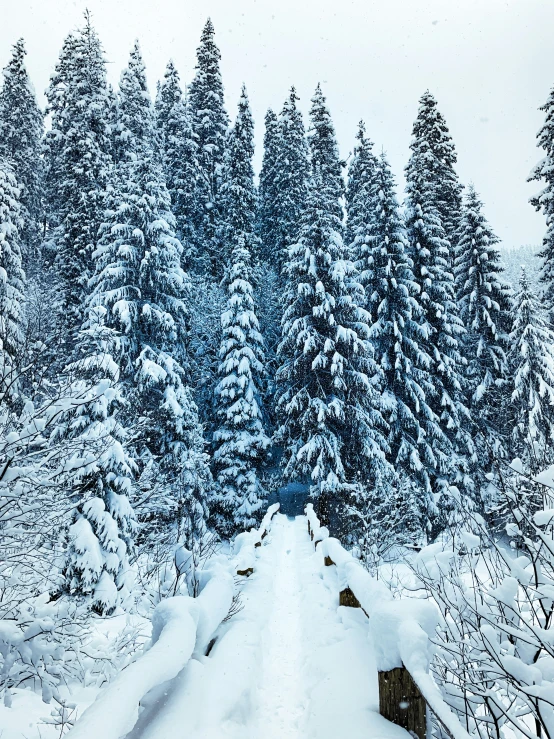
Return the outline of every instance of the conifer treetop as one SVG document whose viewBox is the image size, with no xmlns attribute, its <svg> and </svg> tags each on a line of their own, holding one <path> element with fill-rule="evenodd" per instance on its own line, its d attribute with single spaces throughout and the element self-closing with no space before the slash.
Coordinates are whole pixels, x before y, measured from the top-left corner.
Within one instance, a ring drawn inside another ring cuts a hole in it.
<svg viewBox="0 0 554 739">
<path fill-rule="evenodd" d="M 132 158 L 149 155 L 154 145 L 154 119 L 152 106 L 147 85 L 145 67 L 142 57 L 139 43 L 136 39 L 130 54 L 128 65 L 122 72 L 119 89 L 119 140 L 123 158 Z"/>
<path fill-rule="evenodd" d="M 308 134 L 308 138 L 310 146 L 312 171 L 319 169 L 321 176 L 327 187 L 332 188 L 334 198 L 338 200 L 344 195 L 344 185 L 342 177 L 342 164 L 339 154 L 334 127 L 325 97 L 320 86 L 319 82 L 313 97 L 310 112 L 310 128 Z M 340 206 L 337 201 L 336 211 L 338 215 Z M 293 97 L 291 92 L 290 101 Z"/>
</svg>

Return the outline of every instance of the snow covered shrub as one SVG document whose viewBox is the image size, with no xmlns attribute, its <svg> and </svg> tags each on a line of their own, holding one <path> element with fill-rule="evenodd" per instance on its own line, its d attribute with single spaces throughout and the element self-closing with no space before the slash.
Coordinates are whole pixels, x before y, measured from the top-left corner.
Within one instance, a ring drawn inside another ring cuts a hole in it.
<svg viewBox="0 0 554 739">
<path fill-rule="evenodd" d="M 76 681 L 86 685 L 101 685 L 112 678 L 123 668 L 142 645 L 145 635 L 140 633 L 140 627 L 128 622 L 121 631 L 112 636 L 99 633 L 90 619 L 90 612 L 86 605 L 66 596 L 54 601 L 46 591 L 36 597 L 29 597 L 9 614 L 10 618 L 0 618 L 0 697 L 10 706 L 12 689 L 26 687 L 40 692 L 45 703 L 49 703 L 53 699 L 61 705 L 64 701 L 60 689 L 69 682 Z"/>
<path fill-rule="evenodd" d="M 348 511 L 350 519 L 351 538 L 365 567 L 374 575 L 378 576 L 379 566 L 389 558 L 397 548 L 404 546 L 421 546 L 424 535 L 421 526 L 421 493 L 410 479 L 385 467 L 377 476 L 374 486 L 356 485 Z"/>
<path fill-rule="evenodd" d="M 509 517 L 506 529 L 508 535 L 519 540 L 519 549 L 515 551 L 502 540 L 497 540 L 476 513 L 468 517 L 466 530 L 461 529 L 448 548 L 436 543 L 420 552 L 415 564 L 417 575 L 428 596 L 435 601 L 441 612 L 433 669 L 445 699 L 472 736 L 502 738 L 522 735 L 530 739 L 552 736 L 554 729 L 554 510 L 551 497 L 546 506 L 532 514 L 522 500 L 519 490 L 501 476 L 502 486 L 497 495 L 504 496 Z"/>
<path fill-rule="evenodd" d="M 61 381 L 53 394 L 36 407 L 27 400 L 19 417 L 5 409 L 0 416 L 0 691 L 9 705 L 12 687 L 26 687 L 41 690 L 45 700 L 59 696 L 59 686 L 73 679 L 84 681 L 106 680 L 125 663 L 126 656 L 137 648 L 136 639 L 128 629 L 120 644 L 99 638 L 91 628 L 89 602 L 60 594 L 64 584 L 62 572 L 67 556 L 63 535 L 75 516 L 77 505 L 66 493 L 75 476 L 85 472 L 105 450 L 101 435 L 88 445 L 83 443 L 83 437 L 69 438 L 57 433 L 63 417 L 71 409 L 79 418 L 90 403 L 90 385 L 78 388 L 72 384 L 63 387 Z"/>
</svg>

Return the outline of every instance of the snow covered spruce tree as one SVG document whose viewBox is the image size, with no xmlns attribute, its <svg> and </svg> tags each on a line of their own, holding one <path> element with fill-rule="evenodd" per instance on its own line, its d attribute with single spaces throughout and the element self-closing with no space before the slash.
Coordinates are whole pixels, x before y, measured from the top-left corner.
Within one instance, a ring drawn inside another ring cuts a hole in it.
<svg viewBox="0 0 554 739">
<path fill-rule="evenodd" d="M 227 278 L 228 304 L 221 318 L 223 333 L 220 351 L 219 382 L 215 389 L 218 424 L 213 437 L 214 454 L 213 458 L 217 489 L 212 506 L 214 521 L 218 530 L 227 536 L 255 525 L 266 496 L 260 484 L 258 473 L 264 461 L 269 440 L 264 431 L 259 389 L 264 370 L 263 342 L 255 310 L 251 280 L 251 255 L 241 233 L 232 254 L 232 262 Z"/>
<path fill-rule="evenodd" d="M 22 268 L 19 229 L 21 222 L 21 210 L 19 200 L 19 189 L 12 169 L 5 159 L 0 158 L 0 401 L 15 400 L 18 377 L 18 371 L 21 367 L 23 346 L 25 274 Z"/>
<path fill-rule="evenodd" d="M 380 466 L 385 464 L 386 426 L 381 414 L 379 397 L 380 377 L 368 339 L 368 316 L 361 307 L 362 295 L 353 264 L 347 258 L 341 235 L 341 224 L 335 214 L 335 187 L 326 187 L 316 166 L 311 184 L 299 242 L 289 249 L 289 261 L 286 267 L 287 281 L 281 343 L 278 351 L 283 362 L 277 375 L 283 389 L 277 404 L 282 424 L 278 434 L 284 446 L 284 479 L 311 483 L 311 493 L 316 498 L 320 517 L 327 523 L 344 524 L 349 497 L 355 492 L 356 473 L 362 466 L 369 481 Z"/>
<path fill-rule="evenodd" d="M 543 261 L 541 273 L 541 280 L 544 285 L 544 294 L 548 309 L 551 313 L 551 322 L 554 317 L 554 87 L 550 93 L 547 101 L 540 109 L 545 112 L 545 121 L 537 135 L 537 144 L 544 152 L 544 156 L 532 171 L 528 180 L 542 182 L 543 188 L 531 200 L 531 204 L 538 210 L 545 214 L 547 229 L 543 239 L 540 255 Z"/>
<path fill-rule="evenodd" d="M 197 178 L 197 146 L 193 136 L 191 113 L 182 95 L 178 73 L 172 62 L 168 62 L 164 80 L 160 86 L 156 102 L 156 119 L 163 159 L 166 184 L 171 198 L 171 209 L 176 221 L 176 233 L 184 248 L 183 259 L 183 266 L 194 267 L 194 257 L 197 246 L 195 226 L 199 221 L 199 204 L 196 196 Z"/>
<path fill-rule="evenodd" d="M 278 376 L 283 388 L 278 404 L 282 422 L 279 435 L 284 445 L 284 476 L 290 480 L 311 481 L 311 493 L 318 501 L 319 512 L 324 521 L 344 521 L 347 498 L 353 493 L 357 470 L 364 466 L 370 478 L 384 462 L 386 425 L 380 412 L 379 385 L 380 377 L 368 339 L 368 316 L 361 306 L 363 293 L 357 280 L 354 265 L 348 260 L 343 242 L 339 199 L 342 194 L 339 157 L 332 123 L 319 87 L 313 109 L 313 172 L 299 242 L 290 248 L 286 271 L 285 311 L 282 324 L 282 340 L 279 350 L 282 361 Z"/>
<path fill-rule="evenodd" d="M 79 335 L 78 350 L 81 358 L 67 367 L 65 371 L 73 400 L 62 414 L 54 435 L 54 441 L 66 439 L 73 454 L 70 468 L 71 498 L 75 505 L 75 512 L 67 533 L 68 542 L 64 574 L 66 592 L 89 599 L 94 611 L 108 615 L 127 598 L 132 582 L 128 556 L 135 528 L 135 516 L 129 501 L 136 466 L 126 450 L 128 437 L 117 416 L 125 404 L 119 385 L 119 369 L 110 352 L 115 342 L 114 331 L 105 326 L 106 308 L 97 306 L 91 310 L 87 326 Z"/>
<path fill-rule="evenodd" d="M 277 262 L 279 275 L 281 274 L 287 258 L 287 249 L 298 240 L 301 216 L 306 203 L 309 168 L 309 151 L 301 112 L 297 108 L 298 97 L 293 86 L 284 105 L 278 121 L 279 126 L 278 149 L 274 182 L 275 193 L 274 212 L 275 216 L 274 247 L 273 259 Z"/>
<path fill-rule="evenodd" d="M 414 147 L 406 172 L 407 185 L 406 220 L 409 254 L 415 281 L 418 286 L 419 302 L 422 309 L 420 320 L 422 334 L 420 345 L 432 360 L 428 369 L 432 379 L 430 392 L 426 392 L 426 402 L 433 412 L 434 420 L 427 433 L 436 461 L 436 467 L 432 474 L 434 491 L 438 493 L 442 491 L 448 496 L 448 486 L 453 483 L 463 487 L 471 486 L 467 456 L 472 454 L 473 446 L 468 427 L 470 416 L 465 404 L 464 361 L 460 352 L 460 345 L 464 332 L 456 300 L 450 243 L 446 237 L 438 208 L 435 204 L 436 187 L 429 180 L 428 164 L 429 154 L 424 146 Z"/>
<path fill-rule="evenodd" d="M 260 239 L 260 253 L 266 263 L 270 263 L 276 258 L 277 248 L 277 228 L 278 220 L 276 208 L 276 201 L 278 194 L 276 183 L 277 168 L 279 164 L 280 136 L 280 128 L 277 116 L 270 107 L 265 114 L 265 128 L 263 144 L 263 160 L 259 178 L 257 222 L 257 232 Z"/>
<path fill-rule="evenodd" d="M 254 154 L 254 126 L 246 89 L 243 84 L 236 119 L 228 134 L 222 169 L 220 193 L 221 213 L 221 223 L 218 235 L 220 246 L 219 259 L 231 263 L 233 248 L 243 242 L 253 261 L 257 261 L 259 248 L 258 236 L 255 232 L 257 200 L 257 195 L 254 180 L 253 158 Z"/>
<path fill-rule="evenodd" d="M 198 176 L 196 182 L 197 215 L 198 221 L 194 224 L 197 243 L 196 247 L 197 255 L 196 260 L 197 268 L 220 278 L 223 273 L 223 265 L 218 251 L 217 233 L 221 222 L 221 208 L 219 194 L 221 183 L 221 170 L 229 120 L 224 104 L 224 90 L 220 69 L 221 54 L 214 40 L 215 31 L 212 21 L 208 19 L 202 32 L 200 44 L 197 50 L 196 74 L 190 86 L 188 97 L 192 119 L 192 126 L 197 146 L 198 168 Z"/>
<path fill-rule="evenodd" d="M 343 215 L 340 199 L 345 195 L 345 189 L 342 174 L 342 168 L 343 164 L 339 158 L 333 123 L 320 84 L 318 84 L 312 100 L 312 105 L 310 111 L 310 125 L 308 133 L 308 139 L 310 151 L 312 172 L 319 168 L 322 181 L 332 197 L 330 204 L 338 220 L 342 223 Z"/>
<path fill-rule="evenodd" d="M 434 96 L 427 90 L 419 101 L 420 105 L 412 133 L 413 138 L 410 147 L 412 154 L 406 170 L 407 179 L 419 175 L 426 184 L 430 186 L 429 194 L 433 196 L 432 203 L 436 208 L 445 232 L 445 236 L 453 248 L 456 248 L 458 222 L 461 214 L 462 196 L 463 188 L 460 184 L 455 169 L 457 154 L 445 120 L 439 110 Z M 420 171 L 417 175 L 411 171 L 414 166 Z"/>
<path fill-rule="evenodd" d="M 429 516 L 435 511 L 431 491 L 431 484 L 437 464 L 432 442 L 437 436 L 438 419 L 426 401 L 434 392 L 431 375 L 432 359 L 426 351 L 427 326 L 422 323 L 423 310 L 419 301 L 419 288 L 413 273 L 404 224 L 395 194 L 394 180 L 386 158 L 383 153 L 379 158 L 369 186 L 361 185 L 357 198 L 370 196 L 363 210 L 356 205 L 357 212 L 367 214 L 357 223 L 353 250 L 361 282 L 365 289 L 365 306 L 371 318 L 370 338 L 383 378 L 383 399 L 386 410 L 385 417 L 390 427 L 388 442 L 390 448 L 388 459 L 395 470 L 410 477 L 419 486 L 420 494 L 418 517 L 424 531 Z"/>
<path fill-rule="evenodd" d="M 176 104 L 182 101 L 183 97 L 180 81 L 180 76 L 171 58 L 166 66 L 163 81 L 158 81 L 154 107 L 154 111 L 158 137 L 162 151 L 165 152 L 168 121 Z"/>
<path fill-rule="evenodd" d="M 551 446 L 554 439 L 554 333 L 545 319 L 541 304 L 529 282 L 525 269 L 522 266 L 518 292 L 514 298 L 515 316 L 510 339 L 511 350 L 509 355 L 510 377 L 512 381 L 512 397 L 513 429 L 512 433 L 513 453 L 521 458 L 536 473 L 552 462 Z"/>
<path fill-rule="evenodd" d="M 27 73 L 24 61 L 26 53 L 24 39 L 19 39 L 13 48 L 12 57 L 3 71 L 3 85 L 0 94 L 0 155 L 9 161 L 14 170 L 20 190 L 19 200 L 21 205 L 21 246 L 24 265 L 27 272 L 33 271 L 37 260 L 41 237 L 42 197 L 42 168 L 41 151 L 43 131 L 43 116 L 37 104 L 35 94 Z"/>
<path fill-rule="evenodd" d="M 56 70 L 47 89 L 48 110 L 52 117 L 52 127 L 46 137 L 46 184 L 49 225 L 54 228 L 52 236 L 56 246 L 56 267 L 61 289 L 61 320 L 65 328 L 66 341 L 70 351 L 85 318 L 85 302 L 88 292 L 88 281 L 92 272 L 92 254 L 97 245 L 98 231 L 105 205 L 105 193 L 111 165 L 110 147 L 109 98 L 104 57 L 101 45 L 87 11 L 85 27 L 66 37 Z"/>
<path fill-rule="evenodd" d="M 494 247 L 498 242 L 483 213 L 483 205 L 473 187 L 469 187 L 465 201 L 459 228 L 457 254 L 455 264 L 455 280 L 460 317 L 466 330 L 463 346 L 463 353 L 468 363 L 467 378 L 469 385 L 469 404 L 474 422 L 482 423 L 483 428 L 497 439 L 506 432 L 507 368 L 506 361 L 511 305 L 509 288 L 500 280 L 499 251 Z"/>
<path fill-rule="evenodd" d="M 151 490 L 154 510 L 140 511 L 154 542 L 161 529 L 166 540 L 187 529 L 190 522 L 177 520 L 176 512 L 185 517 L 202 513 L 195 525 L 200 536 L 204 529 L 205 506 L 210 477 L 202 447 L 196 407 L 185 383 L 184 361 L 188 315 L 184 300 L 188 278 L 180 266 L 182 246 L 174 234 L 174 219 L 170 210 L 170 201 L 154 146 L 154 118 L 139 48 L 135 43 L 127 69 L 122 74 L 119 96 L 119 144 L 121 156 L 111 184 L 105 221 L 101 229 L 100 243 L 95 253 L 96 271 L 91 283 L 94 289 L 91 301 L 107 308 L 109 325 L 119 332 L 114 353 L 121 366 L 121 379 L 129 406 L 129 424 L 137 418 L 140 431 L 137 446 L 142 485 Z M 182 501 L 193 496 L 196 501 L 194 510 Z M 191 468 L 196 479 L 191 482 Z"/>
<path fill-rule="evenodd" d="M 354 240 L 359 226 L 362 226 L 361 232 L 365 230 L 371 217 L 367 210 L 371 203 L 369 193 L 373 182 L 375 170 L 377 165 L 376 158 L 373 152 L 373 143 L 366 137 L 366 130 L 364 122 L 360 121 L 356 138 L 358 143 L 354 148 L 353 155 L 348 171 L 348 182 L 346 192 L 346 205 L 347 219 L 345 240 L 349 248 Z"/>
</svg>

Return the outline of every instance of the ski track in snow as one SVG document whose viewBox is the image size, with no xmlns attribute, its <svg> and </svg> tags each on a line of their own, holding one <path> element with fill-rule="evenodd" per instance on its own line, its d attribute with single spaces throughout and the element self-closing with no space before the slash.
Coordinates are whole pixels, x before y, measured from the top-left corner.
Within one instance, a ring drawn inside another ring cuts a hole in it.
<svg viewBox="0 0 554 739">
<path fill-rule="evenodd" d="M 209 657 L 197 655 L 176 678 L 147 697 L 138 723 L 127 739 L 281 739 L 337 739 L 346 735 L 351 739 L 410 739 L 408 733 L 378 716 L 377 673 L 366 619 L 360 609 L 338 607 L 338 585 L 333 567 L 323 567 L 320 552 L 315 552 L 307 532 L 307 521 L 303 515 L 291 520 L 280 514 L 275 517 L 269 534 L 258 553 L 254 573 L 242 586 L 242 610 L 219 628 L 217 641 Z"/>
</svg>

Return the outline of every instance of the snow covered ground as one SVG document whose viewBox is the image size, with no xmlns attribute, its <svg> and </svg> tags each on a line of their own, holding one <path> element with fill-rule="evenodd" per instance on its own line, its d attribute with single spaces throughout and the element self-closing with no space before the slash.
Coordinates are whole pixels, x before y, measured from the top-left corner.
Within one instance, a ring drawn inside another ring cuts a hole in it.
<svg viewBox="0 0 554 739">
<path fill-rule="evenodd" d="M 365 617 L 360 610 L 338 607 L 338 588 L 331 568 L 323 568 L 320 554 L 314 552 L 308 536 L 305 516 L 291 520 L 280 514 L 275 519 L 258 557 L 254 574 L 244 583 L 241 612 L 220 628 L 217 641 L 209 657 L 194 658 L 178 677 L 151 696 L 138 724 L 128 739 L 166 739 L 171 736 L 193 736 L 197 739 L 305 739 L 368 738 L 406 739 L 407 733 L 378 716 L 377 676 Z"/>
<path fill-rule="evenodd" d="M 174 736 L 193 737 L 199 739 L 325 739 L 347 736 L 351 739 L 408 739 L 407 733 L 378 716 L 377 675 L 372 647 L 368 637 L 368 621 L 361 610 L 338 606 L 338 586 L 335 567 L 323 567 L 321 552 L 314 551 L 307 532 L 307 519 L 302 515 L 294 519 L 277 515 L 255 561 L 255 573 L 242 584 L 242 610 L 218 629 L 216 642 L 209 656 L 195 655 L 178 677 L 152 691 L 144 701 L 139 721 L 127 739 L 167 739 Z M 17 691 L 13 709 L 0 708 L 0 739 L 51 739 L 54 727 L 36 726 L 39 719 L 51 710 L 29 691 Z M 89 703 L 96 691 L 89 691 L 90 695 L 75 695 L 76 703 Z"/>
<path fill-rule="evenodd" d="M 49 704 L 44 703 L 40 694 L 24 688 L 12 690 L 13 699 L 12 706 L 8 707 L 0 703 L 0 739 L 60 739 L 60 726 L 45 723 L 44 719 L 49 720 L 57 704 L 53 701 Z M 137 639 L 141 644 L 148 640 L 151 627 L 149 620 L 136 615 L 132 616 L 122 614 L 108 618 L 94 618 L 91 625 L 96 638 L 100 642 L 110 643 L 121 633 L 130 629 L 137 629 Z M 63 699 L 76 705 L 75 715 L 80 716 L 95 699 L 101 689 L 91 677 L 91 684 L 83 685 L 75 683 L 61 689 Z"/>
</svg>

